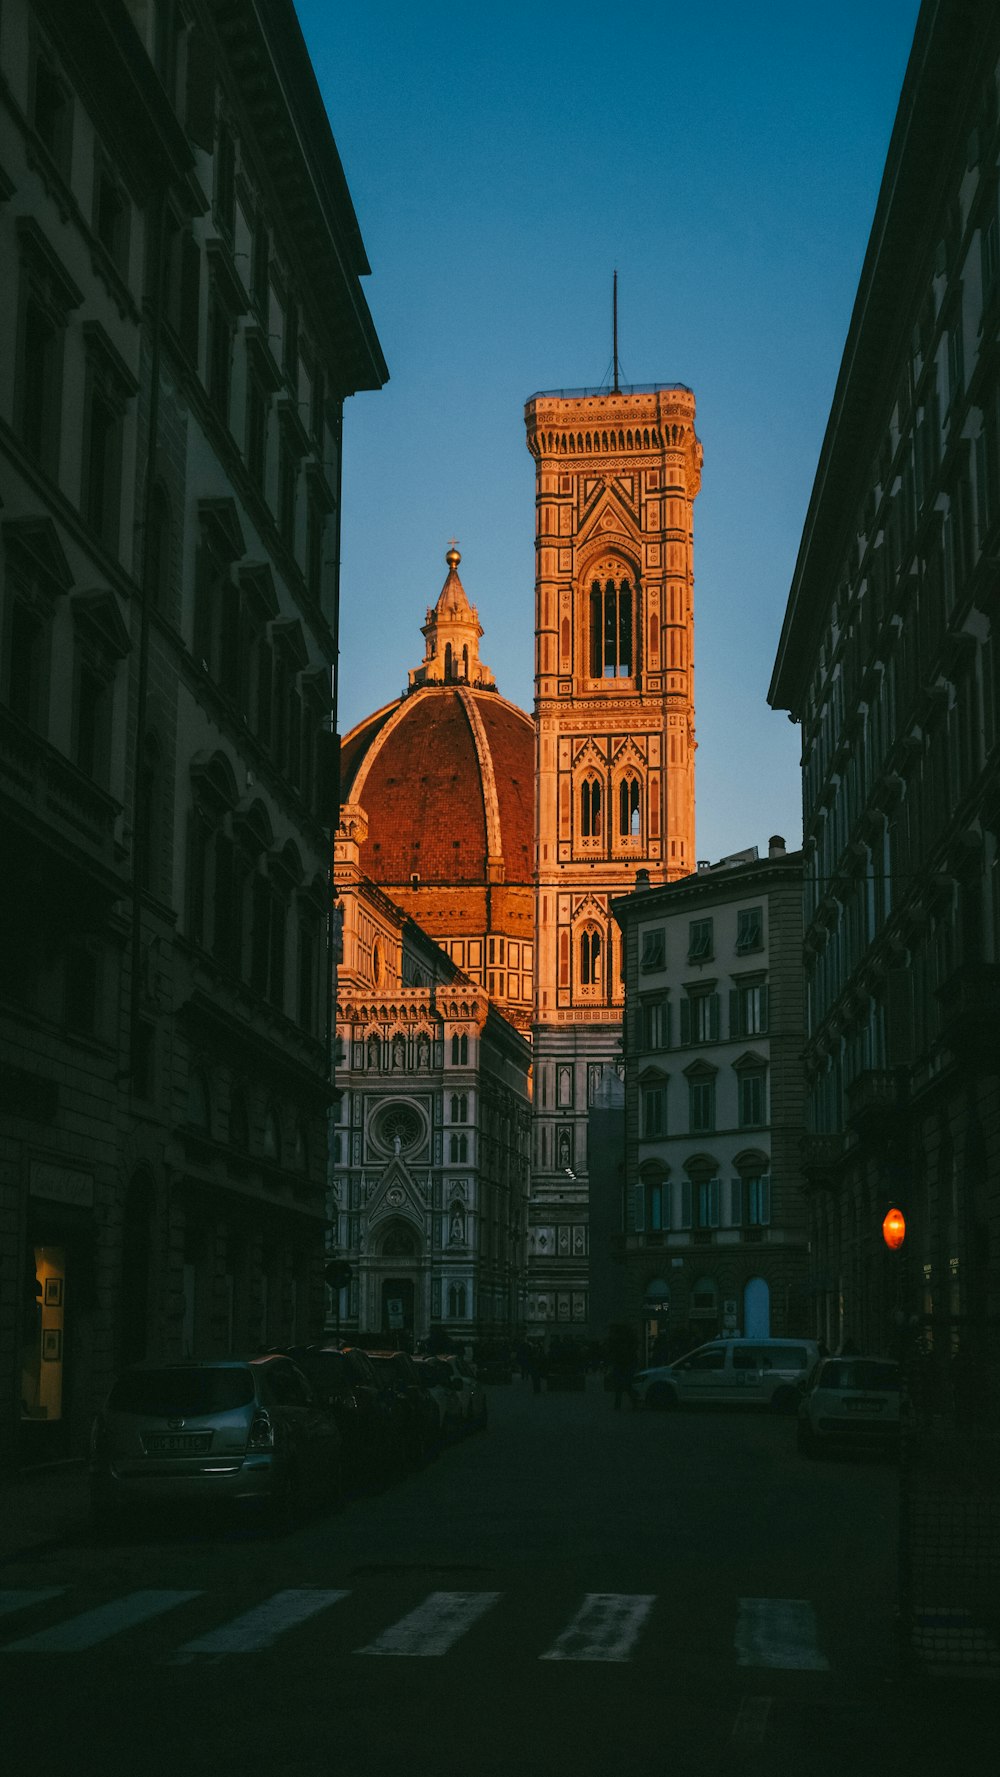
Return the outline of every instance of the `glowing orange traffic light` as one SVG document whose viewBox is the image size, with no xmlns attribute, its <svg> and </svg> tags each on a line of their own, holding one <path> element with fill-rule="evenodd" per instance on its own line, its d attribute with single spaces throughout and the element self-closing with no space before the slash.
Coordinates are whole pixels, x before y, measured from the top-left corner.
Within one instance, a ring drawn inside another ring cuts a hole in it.
<svg viewBox="0 0 1000 1777">
<path fill-rule="evenodd" d="M 906 1229 L 905 1219 L 901 1211 L 894 1206 L 887 1212 L 882 1224 L 883 1237 L 887 1246 L 894 1252 L 902 1246 L 905 1237 Z"/>
</svg>

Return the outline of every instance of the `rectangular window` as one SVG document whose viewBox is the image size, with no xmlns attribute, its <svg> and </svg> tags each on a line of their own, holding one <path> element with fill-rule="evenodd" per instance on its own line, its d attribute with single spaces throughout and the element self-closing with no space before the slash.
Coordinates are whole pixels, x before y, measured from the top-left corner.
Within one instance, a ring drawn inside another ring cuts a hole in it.
<svg viewBox="0 0 1000 1777">
<path fill-rule="evenodd" d="M 689 1129 L 691 1134 L 708 1133 L 715 1130 L 715 1078 L 702 1078 L 689 1081 Z"/>
<path fill-rule="evenodd" d="M 5 678 L 5 702 L 13 715 L 30 727 L 42 730 L 46 727 L 43 708 L 43 681 L 47 643 L 47 626 L 43 619 L 20 598 L 13 603 L 11 614 Z"/>
<path fill-rule="evenodd" d="M 737 920 L 737 951 L 742 952 L 760 949 L 763 943 L 763 910 L 761 906 L 738 910 Z"/>
<path fill-rule="evenodd" d="M 713 1042 L 719 1039 L 719 994 L 709 993 L 691 993 L 681 1001 L 681 1044 Z"/>
<path fill-rule="evenodd" d="M 123 187 L 109 164 L 99 156 L 95 166 L 93 224 L 95 234 L 117 270 L 124 275 L 128 266 L 129 226 L 129 203 Z"/>
<path fill-rule="evenodd" d="M 235 197 L 236 151 L 234 136 L 225 122 L 220 121 L 215 160 L 215 215 L 220 228 L 230 242 L 233 238 L 235 223 Z"/>
<path fill-rule="evenodd" d="M 666 1089 L 662 1086 L 642 1088 L 643 1137 L 647 1139 L 655 1139 L 666 1133 Z"/>
<path fill-rule="evenodd" d="M 761 1072 L 739 1074 L 738 1086 L 739 1122 L 740 1128 L 750 1128 L 763 1126 L 765 1122 L 765 1075 Z"/>
<path fill-rule="evenodd" d="M 720 1181 L 716 1178 L 698 1181 L 696 1188 L 696 1226 L 701 1229 L 719 1227 Z"/>
<path fill-rule="evenodd" d="M 107 725 L 109 690 L 104 678 L 84 663 L 79 670 L 75 730 L 75 756 L 77 765 L 88 777 L 100 782 L 104 782 L 107 766 Z"/>
<path fill-rule="evenodd" d="M 766 1034 L 768 1027 L 769 993 L 766 984 L 756 983 L 742 986 L 735 990 L 734 997 L 736 1023 L 731 1035 L 745 1037 Z"/>
<path fill-rule="evenodd" d="M 666 999 L 643 1001 L 642 1011 L 643 1019 L 643 1047 L 654 1050 L 668 1049 L 670 1042 L 670 1005 Z"/>
<path fill-rule="evenodd" d="M 289 548 L 294 548 L 295 539 L 296 507 L 298 477 L 298 461 L 288 442 L 282 438 L 279 455 L 278 522 L 282 539 Z"/>
<path fill-rule="evenodd" d="M 38 137 L 59 169 L 65 173 L 69 170 L 71 143 L 71 107 L 68 93 L 52 64 L 45 56 L 41 55 L 36 58 L 31 98 L 31 122 Z"/>
<path fill-rule="evenodd" d="M 255 221 L 252 248 L 251 274 L 252 294 L 254 304 L 262 320 L 266 323 L 268 316 L 270 245 L 270 235 L 263 215 L 259 213 Z"/>
<path fill-rule="evenodd" d="M 62 330 L 51 313 L 33 291 L 29 291 L 24 306 L 19 371 L 18 429 L 25 448 L 31 457 L 51 474 L 58 472 L 60 435 L 59 410 Z"/>
<path fill-rule="evenodd" d="M 225 424 L 229 426 L 234 326 L 229 311 L 219 292 L 213 289 L 210 300 L 208 329 L 208 394 L 213 407 Z"/>
<path fill-rule="evenodd" d="M 665 967 L 665 928 L 657 928 L 643 933 L 640 967 L 643 971 L 660 970 Z"/>
<path fill-rule="evenodd" d="M 266 394 L 259 379 L 252 374 L 248 378 L 247 392 L 246 447 L 247 465 L 255 486 L 262 494 L 266 489 L 267 437 L 268 405 Z"/>
<path fill-rule="evenodd" d="M 762 1227 L 770 1224 L 770 1177 L 766 1175 L 743 1180 L 744 1225 L 752 1227 Z"/>
<path fill-rule="evenodd" d="M 713 956 L 713 922 L 710 917 L 689 922 L 689 933 L 688 961 L 705 961 Z"/>
<path fill-rule="evenodd" d="M 82 507 L 84 518 L 110 550 L 117 552 L 118 545 L 121 468 L 121 423 L 118 408 L 101 387 L 92 384 L 85 433 L 85 463 Z"/>
</svg>

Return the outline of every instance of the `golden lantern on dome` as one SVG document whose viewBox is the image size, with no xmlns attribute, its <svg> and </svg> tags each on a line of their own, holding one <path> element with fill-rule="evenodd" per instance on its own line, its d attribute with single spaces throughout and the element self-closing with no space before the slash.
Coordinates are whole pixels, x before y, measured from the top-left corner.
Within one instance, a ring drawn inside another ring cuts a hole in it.
<svg viewBox="0 0 1000 1777">
<path fill-rule="evenodd" d="M 905 1238 L 906 1228 L 905 1219 L 899 1207 L 891 1207 L 883 1219 L 882 1228 L 883 1238 L 888 1248 L 892 1251 L 897 1251 L 902 1245 Z"/>
</svg>

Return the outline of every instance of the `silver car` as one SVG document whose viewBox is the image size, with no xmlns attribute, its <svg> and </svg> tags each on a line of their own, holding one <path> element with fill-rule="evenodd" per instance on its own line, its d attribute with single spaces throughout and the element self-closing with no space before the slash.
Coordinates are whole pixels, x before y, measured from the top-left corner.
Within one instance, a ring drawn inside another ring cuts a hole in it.
<svg viewBox="0 0 1000 1777">
<path fill-rule="evenodd" d="M 91 1506 L 95 1526 L 112 1528 L 123 1507 L 171 1502 L 218 1502 L 265 1505 L 276 1515 L 293 1507 L 304 1495 L 336 1501 L 343 1486 L 342 1441 L 333 1417 L 316 1402 L 305 1377 L 294 1362 L 280 1355 L 250 1359 L 137 1365 L 119 1375 L 92 1427 L 89 1470 Z"/>
<path fill-rule="evenodd" d="M 797 1440 L 800 1452 L 813 1457 L 830 1448 L 876 1448 L 888 1453 L 898 1452 L 901 1421 L 900 1365 L 887 1359 L 858 1356 L 840 1356 L 823 1359 L 809 1378 L 798 1413 Z"/>
</svg>

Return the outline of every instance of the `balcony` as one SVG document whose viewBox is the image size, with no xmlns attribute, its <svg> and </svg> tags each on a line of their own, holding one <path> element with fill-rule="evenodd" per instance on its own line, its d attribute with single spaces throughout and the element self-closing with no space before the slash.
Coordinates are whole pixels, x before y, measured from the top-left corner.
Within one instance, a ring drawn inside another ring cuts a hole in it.
<svg viewBox="0 0 1000 1777">
<path fill-rule="evenodd" d="M 965 964 L 953 973 L 937 991 L 941 1012 L 941 1033 L 943 1040 L 957 1058 L 977 1072 L 997 1072 L 996 1027 L 997 1006 L 1000 1001 L 1000 965 Z"/>
<path fill-rule="evenodd" d="M 802 1135 L 800 1146 L 802 1171 L 808 1184 L 815 1187 L 830 1186 L 834 1181 L 834 1175 L 845 1151 L 845 1139 L 842 1131 L 831 1133 Z"/>
<path fill-rule="evenodd" d="M 860 1137 L 876 1137 L 893 1133 L 899 1125 L 905 1107 L 905 1087 L 896 1071 L 888 1069 L 871 1069 L 858 1074 L 848 1086 L 846 1092 L 847 1121 Z"/>
</svg>

